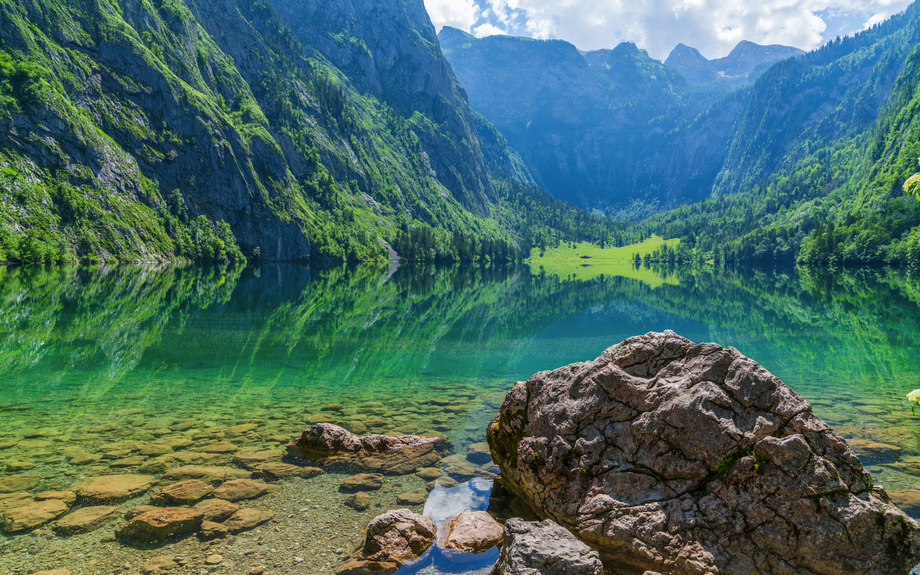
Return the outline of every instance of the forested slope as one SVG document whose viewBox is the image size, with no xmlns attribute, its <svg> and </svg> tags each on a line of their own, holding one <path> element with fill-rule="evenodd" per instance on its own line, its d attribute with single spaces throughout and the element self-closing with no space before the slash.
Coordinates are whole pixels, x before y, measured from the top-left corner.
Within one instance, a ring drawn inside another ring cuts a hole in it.
<svg viewBox="0 0 920 575">
<path fill-rule="evenodd" d="M 646 222 L 656 232 L 685 239 L 685 249 L 695 248 L 699 256 L 748 261 L 801 261 L 805 263 L 918 263 L 920 208 L 900 191 L 903 181 L 914 172 L 919 154 L 917 112 L 920 105 L 920 5 L 915 3 L 903 14 L 858 35 L 840 39 L 808 55 L 779 63 L 766 72 L 752 89 L 746 111 L 734 130 L 732 145 L 708 200 L 659 214 Z"/>
<path fill-rule="evenodd" d="M 468 107 L 465 94 L 444 59 L 422 1 L 358 0 L 329 3 L 312 0 L 0 0 L 0 261 L 234 259 L 296 260 L 319 255 L 355 259 L 386 259 L 385 247 L 412 233 L 425 237 L 428 249 L 414 253 L 418 258 L 455 257 L 458 239 L 475 248 L 476 258 L 516 252 L 531 234 L 572 234 L 585 214 L 565 205 L 551 230 L 515 212 L 515 199 L 501 195 L 512 181 L 532 181 L 516 156 Z M 550 197 L 532 190 L 542 212 L 555 210 Z M 605 234 L 611 225 L 592 219 L 595 232 Z M 485 153 L 480 131 L 490 140 Z"/>
</svg>

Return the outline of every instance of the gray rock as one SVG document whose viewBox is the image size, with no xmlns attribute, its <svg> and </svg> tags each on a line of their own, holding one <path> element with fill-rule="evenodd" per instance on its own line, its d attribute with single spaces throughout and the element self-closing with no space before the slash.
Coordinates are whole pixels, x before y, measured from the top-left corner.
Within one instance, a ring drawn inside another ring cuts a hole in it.
<svg viewBox="0 0 920 575">
<path fill-rule="evenodd" d="M 846 442 L 811 412 L 810 404 L 770 373 L 734 349 L 711 344 L 695 344 L 669 331 L 631 338 L 605 351 L 597 360 L 537 374 L 513 387 L 488 431 L 488 440 L 505 488 L 524 500 L 540 516 L 567 525 L 614 567 L 677 574 L 717 572 L 723 575 L 753 574 L 767 564 L 771 571 L 803 575 L 833 573 L 840 575 L 906 573 L 920 561 L 920 526 L 889 501 L 882 490 L 872 488 L 872 480 Z"/>
<path fill-rule="evenodd" d="M 517 518 L 511 518 L 506 524 L 504 532 L 504 542 L 499 559 L 492 571 L 492 575 L 601 575 L 604 571 L 598 553 L 580 541 L 568 531 L 550 520 L 539 522 L 526 522 Z"/>
</svg>

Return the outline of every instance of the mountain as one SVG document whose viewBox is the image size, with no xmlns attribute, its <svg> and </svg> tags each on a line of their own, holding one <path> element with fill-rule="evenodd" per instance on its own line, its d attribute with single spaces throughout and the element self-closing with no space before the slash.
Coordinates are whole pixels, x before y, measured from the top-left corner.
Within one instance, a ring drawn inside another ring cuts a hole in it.
<svg viewBox="0 0 920 575">
<path fill-rule="evenodd" d="M 601 208 L 618 215 L 643 213 L 705 197 L 720 168 L 729 140 L 731 127 L 743 111 L 743 100 L 732 96 L 733 86 L 720 83 L 704 86 L 693 85 L 674 70 L 653 59 L 633 43 L 623 43 L 613 49 L 581 53 L 570 43 L 557 40 L 545 41 L 496 35 L 480 39 L 446 26 L 438 33 L 442 50 L 469 96 L 470 105 L 495 125 L 519 153 L 536 183 L 560 198 L 590 208 Z"/>
<path fill-rule="evenodd" d="M 750 83 L 757 79 L 772 63 L 805 54 L 805 52 L 797 48 L 778 45 L 763 46 L 747 41 L 742 41 L 724 58 L 709 60 L 702 56 L 697 49 L 679 44 L 671 52 L 664 65 L 678 72 L 691 84 L 709 84 L 713 82 L 721 82 Z"/>
<path fill-rule="evenodd" d="M 443 54 L 422 0 L 346 0 L 330 3 L 317 0 L 165 0 L 152 3 L 135 0 L 0 0 L 0 261 L 144 261 L 258 258 L 287 261 L 320 256 L 356 259 L 385 259 L 389 247 L 414 234 L 430 247 L 416 257 L 457 257 L 459 244 L 475 246 L 479 258 L 487 245 L 509 254 L 535 233 L 555 237 L 563 219 L 571 234 L 584 215 L 535 189 L 526 193 L 535 210 L 564 210 L 564 219 L 525 218 L 515 200 L 502 195 L 516 186 L 534 183 L 520 159 L 487 121 L 475 114 Z"/>
<path fill-rule="evenodd" d="M 904 196 L 900 184 L 916 171 L 920 142 L 920 4 L 914 3 L 903 13 L 852 37 L 840 38 L 809 54 L 780 62 L 765 72 L 747 92 L 745 109 L 736 122 L 722 167 L 711 187 L 713 198 L 657 215 L 647 223 L 655 232 L 687 239 L 682 244 L 725 260 L 802 262 L 816 264 L 920 264 L 920 205 Z"/>
</svg>

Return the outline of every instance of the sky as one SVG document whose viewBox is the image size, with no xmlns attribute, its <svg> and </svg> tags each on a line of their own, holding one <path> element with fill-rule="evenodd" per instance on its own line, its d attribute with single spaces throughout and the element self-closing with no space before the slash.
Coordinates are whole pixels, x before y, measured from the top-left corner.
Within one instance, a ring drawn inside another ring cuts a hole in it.
<svg viewBox="0 0 920 575">
<path fill-rule="evenodd" d="M 583 50 L 612 48 L 624 41 L 630 41 L 647 50 L 652 57 L 663 60 L 679 42 L 696 48 L 708 59 L 723 57 L 742 40 L 763 44 L 779 44 L 811 50 L 839 36 L 852 34 L 883 21 L 906 8 L 911 0 L 662 0 L 425 0 L 426 7 L 437 30 L 447 25 L 469 32 L 479 37 L 501 34 L 547 39 L 556 38 L 567 40 Z"/>
</svg>

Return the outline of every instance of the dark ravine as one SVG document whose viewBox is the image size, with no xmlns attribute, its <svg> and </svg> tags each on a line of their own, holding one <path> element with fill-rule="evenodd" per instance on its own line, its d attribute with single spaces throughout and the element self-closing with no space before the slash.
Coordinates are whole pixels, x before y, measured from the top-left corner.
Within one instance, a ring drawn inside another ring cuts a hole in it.
<svg viewBox="0 0 920 575">
<path fill-rule="evenodd" d="M 632 337 L 606 350 L 597 360 L 539 373 L 513 387 L 487 432 L 493 459 L 501 470 L 501 485 L 523 499 L 541 517 L 555 520 L 601 553 L 602 560 L 614 567 L 679 574 L 720 573 L 726 575 L 781 572 L 804 575 L 908 573 L 920 560 L 920 526 L 890 502 L 884 490 L 877 487 L 845 441 L 812 413 L 810 405 L 773 375 L 732 348 L 691 342 L 671 332 Z"/>
</svg>

